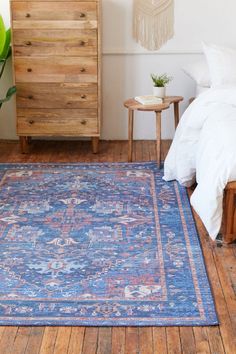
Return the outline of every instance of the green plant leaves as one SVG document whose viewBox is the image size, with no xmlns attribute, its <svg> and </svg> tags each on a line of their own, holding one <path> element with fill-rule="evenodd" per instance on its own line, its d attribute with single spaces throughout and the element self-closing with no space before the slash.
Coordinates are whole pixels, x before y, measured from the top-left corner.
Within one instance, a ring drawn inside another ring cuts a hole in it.
<svg viewBox="0 0 236 354">
<path fill-rule="evenodd" d="M 0 60 L 2 59 L 6 59 L 9 57 L 10 53 L 11 35 L 11 31 L 9 28 L 6 32 L 6 30 L 2 16 L 0 16 Z"/>
<path fill-rule="evenodd" d="M 7 92 L 6 97 L 4 99 L 0 99 L 0 107 L 1 107 L 3 103 L 9 101 L 12 96 L 12 95 L 16 93 L 16 88 L 14 85 L 13 87 L 9 88 Z"/>
<path fill-rule="evenodd" d="M 153 83 L 155 87 L 165 87 L 173 78 L 169 76 L 165 73 L 166 74 L 159 75 L 151 74 L 151 76 Z"/>
<path fill-rule="evenodd" d="M 6 32 L 6 30 L 2 16 L 0 14 L 0 77 L 1 79 L 4 70 L 7 59 L 11 54 L 11 49 L 10 44 L 11 46 L 11 31 L 9 28 Z M 10 88 L 9 88 L 7 92 L 6 97 L 2 99 L 0 99 L 0 109 L 2 105 L 5 102 L 9 101 L 11 97 L 16 91 L 16 87 L 14 86 Z"/>
<path fill-rule="evenodd" d="M 11 31 L 9 28 L 6 32 L 5 42 L 3 50 L 0 54 L 0 58 L 7 59 L 9 57 L 10 53 L 11 37 Z"/>
<path fill-rule="evenodd" d="M 6 39 L 6 31 L 4 22 L 2 16 L 0 16 L 0 56 L 2 59 L 2 54 L 4 50 Z"/>
<path fill-rule="evenodd" d="M 14 86 L 10 88 L 9 88 L 6 95 L 7 100 L 9 100 L 12 95 L 16 93 L 16 87 Z"/>
</svg>

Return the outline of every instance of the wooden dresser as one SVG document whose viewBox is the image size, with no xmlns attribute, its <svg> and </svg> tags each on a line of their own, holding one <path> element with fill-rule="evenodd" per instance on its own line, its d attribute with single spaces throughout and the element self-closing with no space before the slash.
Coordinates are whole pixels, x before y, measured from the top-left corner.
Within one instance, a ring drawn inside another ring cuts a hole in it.
<svg viewBox="0 0 236 354">
<path fill-rule="evenodd" d="M 22 152 L 27 152 L 29 138 L 37 136 L 92 137 L 93 153 L 97 152 L 100 133 L 101 113 L 101 81 L 100 18 L 100 0 L 75 0 L 71 1 L 53 0 L 11 0 L 11 6 L 13 46 L 13 62 L 17 92 L 17 133 L 20 138 Z"/>
</svg>

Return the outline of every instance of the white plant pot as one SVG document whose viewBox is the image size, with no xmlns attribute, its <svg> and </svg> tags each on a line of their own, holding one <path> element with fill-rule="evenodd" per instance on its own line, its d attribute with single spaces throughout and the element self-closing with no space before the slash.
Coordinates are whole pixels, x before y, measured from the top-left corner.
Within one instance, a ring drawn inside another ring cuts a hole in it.
<svg viewBox="0 0 236 354">
<path fill-rule="evenodd" d="M 158 97 L 163 98 L 166 96 L 166 87 L 153 87 L 153 95 Z"/>
</svg>

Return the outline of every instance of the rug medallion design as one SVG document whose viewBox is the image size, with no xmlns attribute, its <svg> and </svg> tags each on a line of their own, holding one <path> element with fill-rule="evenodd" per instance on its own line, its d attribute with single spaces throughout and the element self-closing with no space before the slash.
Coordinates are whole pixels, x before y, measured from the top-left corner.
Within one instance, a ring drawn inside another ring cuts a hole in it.
<svg viewBox="0 0 236 354">
<path fill-rule="evenodd" d="M 154 163 L 136 163 L 132 164 L 119 163 L 115 164 L 0 164 L 0 325 L 65 325 L 112 326 L 129 325 L 140 326 L 213 325 L 218 323 L 200 246 L 186 191 L 175 182 L 167 183 L 162 180 L 162 173 Z"/>
</svg>

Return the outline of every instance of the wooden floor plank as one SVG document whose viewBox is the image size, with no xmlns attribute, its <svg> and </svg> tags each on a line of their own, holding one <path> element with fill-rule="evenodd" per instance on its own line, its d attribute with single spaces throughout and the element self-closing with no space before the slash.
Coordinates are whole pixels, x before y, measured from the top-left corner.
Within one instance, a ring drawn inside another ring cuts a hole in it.
<svg viewBox="0 0 236 354">
<path fill-rule="evenodd" d="M 236 260 L 232 253 L 232 248 L 226 247 L 219 248 L 214 246 L 214 258 L 217 265 L 217 270 L 219 278 L 225 299 L 226 304 L 234 333 L 236 333 L 236 299 L 233 284 L 231 280 L 229 268 L 230 268 L 231 264 L 235 266 Z"/>
<path fill-rule="evenodd" d="M 150 160 L 152 161 L 156 161 L 157 156 L 156 155 L 156 143 L 150 142 L 149 143 L 149 152 Z"/>
<path fill-rule="evenodd" d="M 142 153 L 142 161 L 144 162 L 148 161 L 146 162 L 150 161 L 150 156 L 148 146 L 144 141 L 141 141 L 140 144 L 142 148 L 141 147 Z"/>
<path fill-rule="evenodd" d="M 45 328 L 44 332 L 40 349 L 39 354 L 53 354 L 55 346 L 56 338 L 57 338 L 58 328 L 56 327 L 45 327 Z"/>
<path fill-rule="evenodd" d="M 135 145 L 134 152 L 134 157 L 135 161 L 140 162 L 144 161 L 143 160 L 143 154 L 141 142 L 142 143 L 141 141 L 135 141 L 134 144 Z"/>
<path fill-rule="evenodd" d="M 211 353 L 224 354 L 233 353 L 235 352 L 227 351 L 228 350 L 225 351 L 224 347 L 223 342 L 219 328 L 220 327 L 209 327 L 207 328 L 209 343 Z"/>
<path fill-rule="evenodd" d="M 3 354 L 7 354 L 11 353 L 12 348 L 14 344 L 15 338 L 17 334 L 19 328 L 17 327 L 6 327 L 3 333 L 2 334 L 0 341 L 0 353 Z"/>
<path fill-rule="evenodd" d="M 153 327 L 153 351 L 154 353 L 158 353 L 167 354 L 167 345 L 166 328 L 164 327 Z"/>
<path fill-rule="evenodd" d="M 98 343 L 97 354 L 110 354 L 111 352 L 112 334 L 112 329 L 108 327 L 101 327 L 100 329 L 99 327 L 98 339 Z"/>
<path fill-rule="evenodd" d="M 127 144 L 126 142 L 122 142 L 121 149 L 120 161 L 123 162 L 128 162 L 127 151 Z M 119 145 L 119 142 L 118 143 Z"/>
<path fill-rule="evenodd" d="M 227 255 L 227 259 L 225 263 L 227 263 L 226 271 L 229 277 L 230 284 L 234 292 L 234 299 L 236 296 L 236 245 L 234 242 L 234 244 L 223 248 L 228 248 L 229 251 Z M 224 258 L 225 260 L 225 256 L 224 254 Z"/>
<path fill-rule="evenodd" d="M 14 158 L 19 158 L 19 146 L 17 142 L 11 141 L 13 142 L 8 142 L 0 141 L 0 158 L 1 162 L 8 162 L 6 161 L 14 162 Z"/>
<path fill-rule="evenodd" d="M 116 156 L 115 161 L 117 162 L 121 162 L 122 160 L 122 148 L 121 150 L 122 143 L 121 145 L 117 142 L 115 141 L 110 143 L 113 150 L 113 158 L 109 159 L 108 158 L 108 162 L 112 162 L 114 161 L 114 157 Z"/>
<path fill-rule="evenodd" d="M 152 328 L 150 327 L 139 328 L 139 345 L 140 349 L 139 350 L 140 354 L 152 354 L 153 352 L 153 335 Z"/>
<path fill-rule="evenodd" d="M 178 327 L 167 327 L 166 330 L 167 338 L 167 342 L 168 354 L 178 354 L 182 353 L 180 337 L 180 332 Z"/>
<path fill-rule="evenodd" d="M 98 328 L 92 327 L 88 327 L 85 329 L 85 333 L 83 346 L 82 353 L 85 354 L 94 354 L 97 352 L 98 340 Z"/>
<path fill-rule="evenodd" d="M 137 327 L 128 327 L 126 328 L 125 343 L 125 354 L 135 354 L 139 353 L 139 331 Z"/>
<path fill-rule="evenodd" d="M 0 341 L 1 343 L 1 339 L 5 330 L 5 327 L 4 326 L 0 326 Z"/>
<path fill-rule="evenodd" d="M 62 327 L 58 328 L 57 338 L 56 338 L 54 350 L 53 354 L 60 354 L 64 353 L 67 354 L 70 340 L 71 332 L 71 327 Z"/>
<path fill-rule="evenodd" d="M 199 354 L 209 354 L 211 353 L 209 345 L 209 341 L 206 327 L 194 327 L 193 329 L 195 341 L 196 348 L 196 352 Z"/>
<path fill-rule="evenodd" d="M 29 327 L 19 327 L 17 333 L 15 337 L 14 343 L 13 343 L 11 351 L 9 349 L 9 354 L 24 354 L 28 343 L 31 331 L 31 328 Z"/>
<path fill-rule="evenodd" d="M 104 141 L 103 144 L 101 144 L 98 156 L 99 162 L 107 162 L 107 152 L 109 148 L 109 143 L 106 141 Z M 112 160 L 113 160 L 111 156 L 110 158 Z"/>
<path fill-rule="evenodd" d="M 111 353 L 114 354 L 124 354 L 125 352 L 125 327 L 113 327 L 112 330 L 112 348 Z"/>
<path fill-rule="evenodd" d="M 45 327 L 32 327 L 26 349 L 24 354 L 38 354 L 40 349 L 44 332 Z"/>
<path fill-rule="evenodd" d="M 84 337 L 85 331 L 85 327 L 73 327 L 71 333 L 70 341 L 69 343 L 68 354 L 81 354 L 82 352 Z"/>
<path fill-rule="evenodd" d="M 181 343 L 182 353 L 187 354 L 194 354 L 197 352 L 196 349 L 195 339 L 194 337 L 193 328 L 191 327 L 180 327 L 180 337 Z"/>
</svg>

